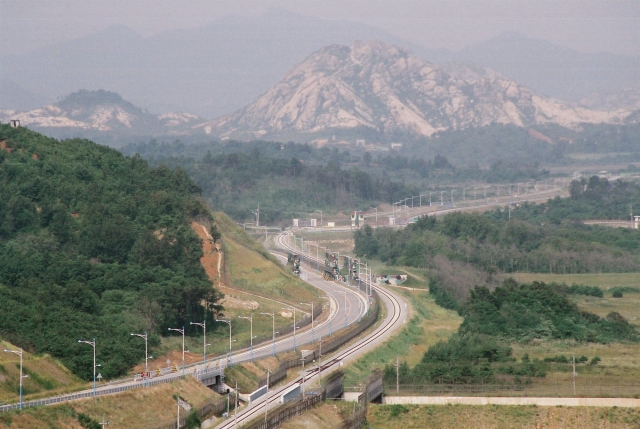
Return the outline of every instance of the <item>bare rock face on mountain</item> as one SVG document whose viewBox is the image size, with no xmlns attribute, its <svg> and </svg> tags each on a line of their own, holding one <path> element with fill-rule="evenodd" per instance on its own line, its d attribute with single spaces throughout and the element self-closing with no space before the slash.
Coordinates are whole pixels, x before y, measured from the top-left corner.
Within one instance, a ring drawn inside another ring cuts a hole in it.
<svg viewBox="0 0 640 429">
<path fill-rule="evenodd" d="M 12 119 L 19 119 L 22 125 L 44 132 L 51 135 L 56 135 L 56 130 L 71 135 L 85 135 L 81 132 L 108 133 L 115 135 L 178 135 L 193 131 L 193 125 L 200 123 L 204 120 L 196 115 L 185 113 L 170 113 L 158 116 L 149 113 L 122 99 L 120 95 L 105 90 L 92 91 L 82 90 L 71 94 L 59 102 L 40 108 L 26 111 L 6 110 L 0 110 L 0 121 L 5 122 Z"/>
<path fill-rule="evenodd" d="M 427 136 L 443 130 L 460 129 L 497 123 L 524 126 L 546 123 L 573 126 L 582 123 L 622 123 L 631 112 L 626 110 L 610 112 L 591 110 L 537 95 L 527 88 L 493 71 L 462 64 L 450 64 L 442 67 L 422 61 L 406 50 L 384 42 L 357 42 L 350 47 L 337 45 L 328 46 L 314 53 L 288 73 L 264 94 L 251 104 L 229 115 L 199 125 L 207 133 L 223 137 L 249 138 L 299 133 L 315 135 L 338 130 L 363 128 L 382 134 L 409 134 Z"/>
</svg>

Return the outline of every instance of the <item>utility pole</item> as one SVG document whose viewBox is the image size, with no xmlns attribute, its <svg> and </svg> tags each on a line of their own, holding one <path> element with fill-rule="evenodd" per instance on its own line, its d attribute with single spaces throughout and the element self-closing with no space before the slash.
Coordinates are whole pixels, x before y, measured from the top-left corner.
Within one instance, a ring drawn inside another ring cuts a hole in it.
<svg viewBox="0 0 640 429">
<path fill-rule="evenodd" d="M 97 423 L 103 427 L 103 428 L 104 429 L 104 425 L 105 426 L 109 425 L 109 422 L 105 420 L 105 416 L 103 413 L 103 418 L 102 422 Z"/>
</svg>

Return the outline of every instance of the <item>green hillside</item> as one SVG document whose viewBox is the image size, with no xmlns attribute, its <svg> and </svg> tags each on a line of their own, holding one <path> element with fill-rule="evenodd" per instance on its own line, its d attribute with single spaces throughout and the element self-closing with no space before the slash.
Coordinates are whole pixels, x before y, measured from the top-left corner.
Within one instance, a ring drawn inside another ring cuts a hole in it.
<svg viewBox="0 0 640 429">
<path fill-rule="evenodd" d="M 23 128 L 14 129 L 0 125 L 0 309 L 0 337 L 34 353 L 47 353 L 59 359 L 75 373 L 86 379 L 92 376 L 92 347 L 77 341 L 97 338 L 97 362 L 101 364 L 100 371 L 106 379 L 122 374 L 144 357 L 144 348 L 139 338 L 129 336 L 131 332 L 149 332 L 150 346 L 156 344 L 169 327 L 179 328 L 194 320 L 212 320 L 212 311 L 220 295 L 213 288 L 199 262 L 202 253 L 201 242 L 189 226 L 189 218 L 210 216 L 206 207 L 197 199 L 200 190 L 182 170 L 170 170 L 165 167 L 151 168 L 139 157 L 128 158 L 116 151 L 85 140 L 56 141 Z"/>
</svg>

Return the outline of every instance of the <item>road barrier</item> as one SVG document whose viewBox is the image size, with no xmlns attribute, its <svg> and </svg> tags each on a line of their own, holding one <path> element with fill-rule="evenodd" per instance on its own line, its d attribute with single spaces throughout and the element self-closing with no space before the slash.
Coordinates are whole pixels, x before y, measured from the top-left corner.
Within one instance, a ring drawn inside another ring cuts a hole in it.
<svg viewBox="0 0 640 429">
<path fill-rule="evenodd" d="M 176 373 L 175 376 L 169 376 L 165 378 L 145 380 L 142 379 L 134 384 L 109 388 L 105 390 L 102 386 L 95 392 L 95 396 L 100 396 L 113 394 L 135 389 L 143 388 L 147 386 L 153 386 L 171 382 L 185 377 L 180 374 Z M 94 391 L 83 391 L 85 392 L 63 395 L 56 397 L 22 402 L 22 408 L 47 405 L 67 402 L 79 399 L 94 397 Z M 205 378 L 209 376 L 222 374 L 224 370 L 223 366 L 201 371 L 193 371 L 187 375 L 193 376 L 197 379 Z M 0 412 L 15 410 L 20 409 L 20 404 L 0 405 Z M 170 372 L 170 368 L 162 368 L 163 372 Z"/>
</svg>

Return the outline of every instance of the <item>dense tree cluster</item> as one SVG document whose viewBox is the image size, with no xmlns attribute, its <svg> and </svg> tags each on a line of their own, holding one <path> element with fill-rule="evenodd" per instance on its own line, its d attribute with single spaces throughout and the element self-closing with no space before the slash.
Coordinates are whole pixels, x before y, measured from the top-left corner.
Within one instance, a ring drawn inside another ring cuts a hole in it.
<svg viewBox="0 0 640 429">
<path fill-rule="evenodd" d="M 573 180 L 570 184 L 570 198 L 554 198 L 543 204 L 528 204 L 511 213 L 514 218 L 538 223 L 545 222 L 551 222 L 557 224 L 580 220 L 592 220 L 596 219 L 605 220 L 630 220 L 630 214 L 636 206 L 640 211 L 640 187 L 637 183 L 619 180 L 611 182 L 605 178 L 601 178 L 597 176 L 593 176 L 588 179 Z"/>
<path fill-rule="evenodd" d="M 488 273 L 501 272 L 581 273 L 598 272 L 630 272 L 640 270 L 640 260 L 634 251 L 640 247 L 640 230 L 591 226 L 571 222 L 567 223 L 543 221 L 555 215 L 552 205 L 574 207 L 571 199 L 558 199 L 541 206 L 528 205 L 512 211 L 510 219 L 507 210 L 499 210 L 485 214 L 451 213 L 438 220 L 433 217 L 422 217 L 415 223 L 401 230 L 364 228 L 355 233 L 356 254 L 376 258 L 388 263 L 421 267 L 434 267 L 435 256 L 441 255 L 451 260 L 470 264 Z M 537 218 L 531 213 L 540 213 Z"/>
<path fill-rule="evenodd" d="M 21 128 L 14 129 L 2 124 L 0 128 L 0 196 L 0 336 L 30 351 L 48 353 L 60 359 L 74 372 L 87 378 L 92 374 L 92 349 L 77 340 L 97 338 L 97 352 L 102 374 L 107 378 L 122 374 L 144 357 L 144 349 L 129 333 L 149 331 L 151 346 L 171 327 L 189 326 L 189 321 L 211 319 L 218 306 L 219 294 L 212 286 L 199 262 L 202 253 L 200 240 L 190 227 L 189 220 L 194 217 L 210 217 L 209 211 L 197 198 L 200 190 L 182 169 L 151 168 L 139 157 L 128 158 L 116 151 L 85 140 L 57 141 Z"/>
<path fill-rule="evenodd" d="M 380 203 L 392 203 L 411 195 L 418 195 L 421 188 L 446 181 L 483 181 L 488 183 L 524 180 L 537 180 L 548 176 L 548 171 L 541 170 L 537 163 L 508 162 L 496 161 L 486 170 L 476 164 L 469 167 L 455 168 L 446 156 L 435 154 L 432 160 L 419 156 L 407 156 L 400 153 L 382 153 L 340 151 L 335 147 L 314 148 L 308 144 L 282 143 L 259 141 L 244 143 L 232 141 L 185 144 L 179 141 L 165 143 L 151 142 L 126 146 L 123 153 L 139 154 L 154 165 L 165 165 L 184 168 L 203 190 L 203 194 L 209 202 L 238 220 L 250 218 L 259 201 L 262 211 L 261 218 L 267 222 L 298 217 L 318 209 L 335 211 L 365 209 Z"/>
<path fill-rule="evenodd" d="M 497 287 L 491 292 L 485 287 L 477 287 L 472 290 L 468 300 L 462 308 L 462 314 L 466 317 L 459 329 L 459 333 L 480 334 L 494 336 L 519 341 L 528 341 L 532 339 L 572 339 L 578 341 L 606 343 L 613 341 L 638 341 L 637 331 L 619 314 L 613 311 L 603 319 L 592 313 L 580 311 L 576 304 L 572 303 L 557 285 L 534 282 L 530 284 L 519 284 L 512 279 L 506 279 L 502 286 Z"/>
<path fill-rule="evenodd" d="M 482 383 L 495 382 L 497 373 L 528 377 L 544 377 L 553 364 L 564 364 L 563 370 L 568 370 L 570 361 L 565 356 L 557 356 L 531 362 L 526 354 L 519 364 L 513 357 L 509 341 L 525 342 L 535 340 L 571 339 L 576 341 L 607 343 L 616 341 L 637 342 L 639 338 L 638 333 L 620 313 L 612 312 L 603 318 L 588 312 L 580 311 L 576 305 L 567 299 L 568 288 L 557 285 L 538 282 L 530 284 L 519 284 L 512 279 L 508 279 L 491 292 L 485 287 L 477 287 L 473 289 L 467 302 L 458 308 L 464 319 L 457 332 L 448 339 L 431 346 L 418 364 L 411 368 L 405 363 L 398 368 L 402 384 L 448 383 Z M 384 376 L 387 383 L 395 382 L 396 373 L 394 365 L 387 365 Z M 588 357 L 579 357 L 577 363 L 587 363 Z M 590 364 L 596 364 L 601 359 L 594 357 Z"/>
<path fill-rule="evenodd" d="M 357 168 L 342 169 L 338 158 L 330 160 L 326 165 L 315 165 L 303 162 L 296 158 L 283 159 L 264 156 L 259 150 L 255 149 L 248 153 L 238 152 L 215 155 L 208 153 L 198 160 L 180 157 L 162 158 L 155 158 L 153 162 L 171 167 L 182 167 L 202 187 L 203 195 L 208 202 L 236 219 L 247 219 L 260 203 L 261 221 L 268 222 L 299 217 L 301 213 L 308 213 L 318 209 L 346 210 L 364 206 L 368 207 L 376 201 L 395 201 L 403 195 L 408 195 L 416 191 L 413 187 L 381 177 L 375 177 Z"/>
</svg>

